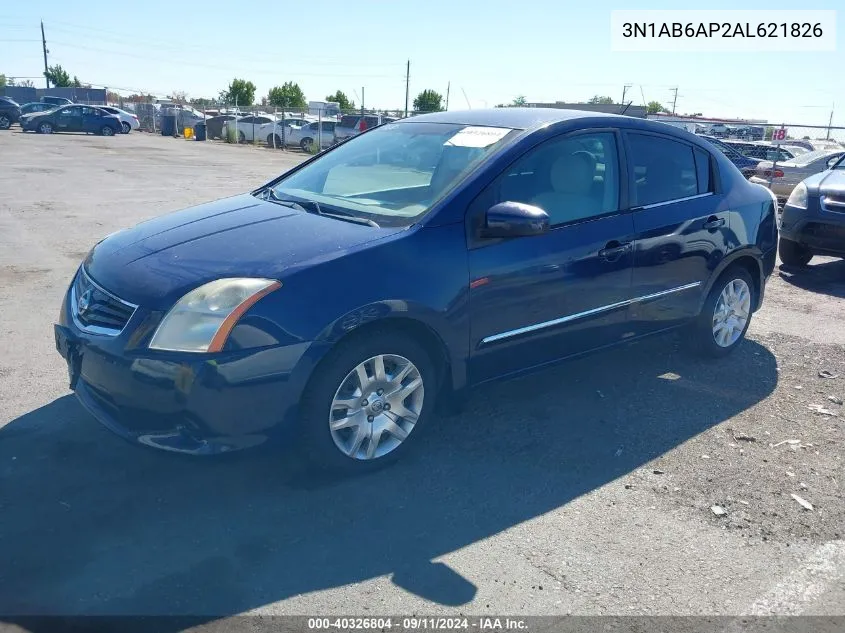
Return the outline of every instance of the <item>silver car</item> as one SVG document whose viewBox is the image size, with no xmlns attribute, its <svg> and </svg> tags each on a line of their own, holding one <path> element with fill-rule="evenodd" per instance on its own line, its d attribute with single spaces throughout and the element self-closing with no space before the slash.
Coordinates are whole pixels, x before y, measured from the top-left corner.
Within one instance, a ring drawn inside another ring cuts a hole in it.
<svg viewBox="0 0 845 633">
<path fill-rule="evenodd" d="M 767 186 L 771 177 L 771 189 L 781 204 L 785 203 L 795 186 L 808 177 L 831 168 L 845 153 L 844 149 L 838 150 L 818 150 L 797 156 L 786 162 L 774 164 L 770 161 L 761 161 L 756 169 L 756 174 L 749 179 L 752 182 Z"/>
</svg>

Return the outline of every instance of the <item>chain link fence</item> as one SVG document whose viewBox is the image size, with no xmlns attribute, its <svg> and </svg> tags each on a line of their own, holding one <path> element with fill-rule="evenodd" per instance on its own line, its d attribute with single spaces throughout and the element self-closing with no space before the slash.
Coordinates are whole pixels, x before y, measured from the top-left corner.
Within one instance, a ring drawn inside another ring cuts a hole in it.
<svg viewBox="0 0 845 633">
<path fill-rule="evenodd" d="M 401 109 L 358 109 L 350 110 L 336 109 L 282 108 L 270 105 L 241 106 L 230 103 L 207 101 L 199 105 L 175 103 L 150 97 L 143 100 L 121 99 L 115 106 L 137 115 L 141 131 L 171 136 L 186 136 L 211 141 L 265 146 L 270 148 L 314 153 L 327 149 L 339 142 L 373 127 L 403 118 L 406 113 Z M 409 112 L 408 116 L 418 115 L 424 112 Z"/>
</svg>

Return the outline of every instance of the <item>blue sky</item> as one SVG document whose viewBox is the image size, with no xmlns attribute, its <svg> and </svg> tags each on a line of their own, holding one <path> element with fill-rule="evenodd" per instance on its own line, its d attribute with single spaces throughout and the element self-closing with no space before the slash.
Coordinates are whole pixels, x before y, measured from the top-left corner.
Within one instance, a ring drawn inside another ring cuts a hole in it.
<svg viewBox="0 0 845 633">
<path fill-rule="evenodd" d="M 193 97 L 216 95 L 235 76 L 253 80 L 262 96 L 272 86 L 291 80 L 298 82 L 309 99 L 320 99 L 341 88 L 359 105 L 363 85 L 367 107 L 403 108 L 405 96 L 405 60 L 411 59 L 411 98 L 425 87 L 444 92 L 451 81 L 450 109 L 491 106 L 523 94 L 531 101 L 582 101 L 598 93 L 620 99 L 624 83 L 633 84 L 626 96 L 636 102 L 655 100 L 671 105 L 671 87 L 679 86 L 677 112 L 702 112 L 707 116 L 738 116 L 825 125 L 835 101 L 834 125 L 845 125 L 845 45 L 841 36 L 836 53 L 676 53 L 615 53 L 610 51 L 610 10 L 633 7 L 601 0 L 566 4 L 556 0 L 491 1 L 429 0 L 420 3 L 324 0 L 320 3 L 240 2 L 121 2 L 42 0 L 36 3 L 7 3 L 0 10 L 0 72 L 14 76 L 40 76 L 42 69 L 39 20 L 44 19 L 51 63 L 59 63 L 86 83 L 165 94 L 181 89 Z M 735 3 L 716 0 L 685 8 L 796 9 L 801 3 L 775 1 Z M 649 2 L 643 9 L 681 8 L 677 2 Z M 805 8 L 836 9 L 838 2 L 824 1 Z M 842 35 L 844 10 L 837 15 L 837 31 Z"/>
</svg>

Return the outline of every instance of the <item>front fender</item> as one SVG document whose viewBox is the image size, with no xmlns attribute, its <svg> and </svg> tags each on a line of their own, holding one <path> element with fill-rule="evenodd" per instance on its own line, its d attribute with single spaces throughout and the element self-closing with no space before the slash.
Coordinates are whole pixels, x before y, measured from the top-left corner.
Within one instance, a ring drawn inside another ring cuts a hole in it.
<svg viewBox="0 0 845 633">
<path fill-rule="evenodd" d="M 451 372 L 450 380 L 452 389 L 460 391 L 466 384 L 466 361 L 469 351 L 469 341 L 464 310 L 451 311 L 449 316 L 420 303 L 398 299 L 389 299 L 370 303 L 352 310 L 333 320 L 320 332 L 315 341 L 325 348 L 329 348 L 350 334 L 379 324 L 401 326 L 421 326 L 439 341 L 441 348 Z"/>
</svg>

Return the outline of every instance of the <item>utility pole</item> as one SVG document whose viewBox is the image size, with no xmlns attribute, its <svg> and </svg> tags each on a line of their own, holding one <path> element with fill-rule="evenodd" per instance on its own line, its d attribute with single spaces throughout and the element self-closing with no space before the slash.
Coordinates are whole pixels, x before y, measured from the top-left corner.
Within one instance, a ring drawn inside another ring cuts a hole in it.
<svg viewBox="0 0 845 633">
<path fill-rule="evenodd" d="M 830 140 L 831 129 L 832 125 L 833 113 L 834 115 L 835 101 L 832 106 L 831 112 L 830 114 L 829 121 L 826 138 L 828 140 Z"/>
<path fill-rule="evenodd" d="M 408 116 L 409 89 L 409 87 L 410 59 L 409 61 L 408 59 L 406 67 L 406 83 L 405 106 L 405 110 L 404 115 L 406 119 Z"/>
<path fill-rule="evenodd" d="M 365 96 L 364 87 L 362 87 L 361 100 L 361 113 L 363 116 L 365 109 L 364 100 Z"/>
<path fill-rule="evenodd" d="M 446 101 L 445 106 L 445 110 L 448 110 L 449 105 L 450 87 L 451 82 L 449 81 L 447 85 Z"/>
<path fill-rule="evenodd" d="M 49 79 L 47 76 L 48 70 L 47 51 L 45 34 L 44 29 L 43 21 L 42 19 L 41 24 L 42 40 L 42 44 L 44 63 L 44 70 L 45 76 L 46 88 L 50 89 L 50 84 Z"/>
<path fill-rule="evenodd" d="M 670 90 L 674 92 L 673 104 L 672 109 L 672 114 L 675 115 L 676 113 L 676 105 L 678 94 L 678 87 L 674 87 L 674 88 Z"/>
</svg>

